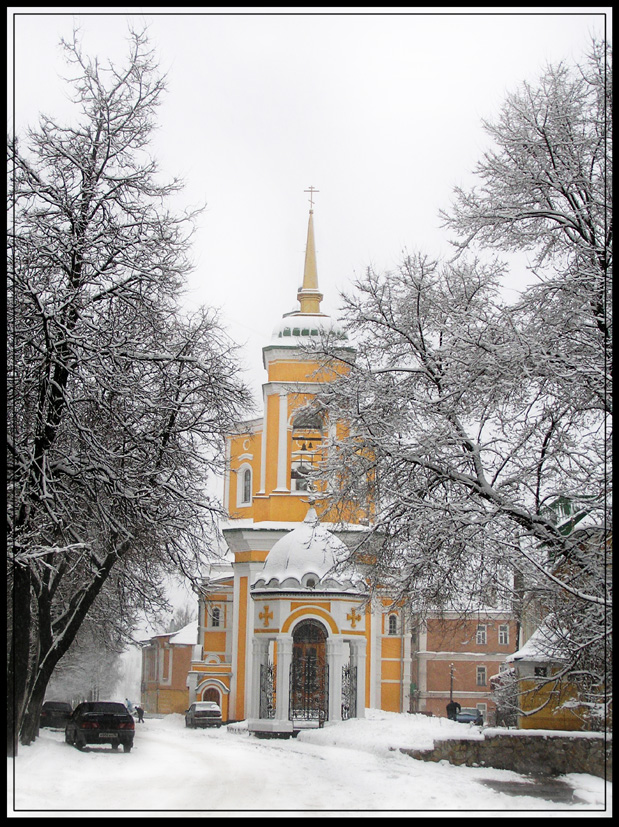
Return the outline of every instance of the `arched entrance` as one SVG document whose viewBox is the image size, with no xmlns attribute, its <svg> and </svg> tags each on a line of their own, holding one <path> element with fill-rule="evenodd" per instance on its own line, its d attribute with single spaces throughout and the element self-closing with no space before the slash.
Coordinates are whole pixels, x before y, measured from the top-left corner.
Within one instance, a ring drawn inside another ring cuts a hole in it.
<svg viewBox="0 0 619 827">
<path fill-rule="evenodd" d="M 290 712 L 289 717 L 295 726 L 321 726 L 328 717 L 328 669 L 326 651 L 327 630 L 318 620 L 308 619 L 297 625 L 293 633 L 293 649 L 290 673 Z"/>
<path fill-rule="evenodd" d="M 220 705 L 221 703 L 221 694 L 217 689 L 213 687 L 208 687 L 203 693 L 202 697 L 203 701 L 212 701 Z"/>
</svg>

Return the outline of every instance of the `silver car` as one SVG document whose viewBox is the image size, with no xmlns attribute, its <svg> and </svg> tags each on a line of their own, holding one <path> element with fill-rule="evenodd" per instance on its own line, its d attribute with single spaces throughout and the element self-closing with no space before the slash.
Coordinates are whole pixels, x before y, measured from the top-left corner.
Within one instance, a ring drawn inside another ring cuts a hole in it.
<svg viewBox="0 0 619 827">
<path fill-rule="evenodd" d="M 208 727 L 213 726 L 220 727 L 222 724 L 222 713 L 218 704 L 212 701 L 204 701 L 200 702 L 194 702 L 185 713 L 185 723 L 186 727 Z"/>
</svg>

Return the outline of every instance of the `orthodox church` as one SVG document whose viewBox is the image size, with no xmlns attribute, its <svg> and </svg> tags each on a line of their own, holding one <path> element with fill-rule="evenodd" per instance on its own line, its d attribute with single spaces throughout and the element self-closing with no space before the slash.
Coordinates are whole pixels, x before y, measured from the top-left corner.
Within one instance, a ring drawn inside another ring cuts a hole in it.
<svg viewBox="0 0 619 827">
<path fill-rule="evenodd" d="M 363 716 L 367 706 L 395 712 L 420 711 L 443 715 L 455 682 L 461 706 L 477 706 L 488 715 L 490 679 L 515 645 L 515 629 L 508 615 L 490 612 L 461 624 L 447 621 L 412 629 L 401 611 L 393 609 L 390 599 L 368 601 L 362 571 L 346 564 L 347 539 L 363 529 L 367 514 L 347 514 L 347 531 L 341 531 L 320 498 L 321 482 L 309 473 L 320 469 L 328 439 L 341 426 L 310 406 L 322 382 L 330 381 L 342 367 L 324 368 L 305 346 L 324 332 L 336 337 L 344 362 L 355 354 L 338 322 L 321 311 L 322 295 L 318 286 L 312 204 L 311 200 L 303 281 L 297 293 L 299 308 L 278 320 L 262 353 L 268 381 L 263 385 L 263 415 L 243 423 L 228 437 L 224 503 L 230 518 L 222 531 L 230 553 L 230 566 L 213 566 L 199 597 L 197 628 L 153 637 L 143 648 L 142 703 L 150 712 L 181 712 L 195 700 L 215 700 L 220 704 L 225 722 L 246 721 L 249 730 L 258 734 L 289 735 L 298 729 Z M 188 630 L 195 642 L 187 645 Z"/>
</svg>

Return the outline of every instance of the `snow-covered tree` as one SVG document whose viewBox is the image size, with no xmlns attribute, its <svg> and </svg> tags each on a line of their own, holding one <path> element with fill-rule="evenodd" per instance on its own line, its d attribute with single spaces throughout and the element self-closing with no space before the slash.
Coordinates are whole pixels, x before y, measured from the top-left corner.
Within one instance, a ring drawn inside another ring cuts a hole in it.
<svg viewBox="0 0 619 827">
<path fill-rule="evenodd" d="M 168 632 L 177 632 L 197 619 L 197 608 L 186 604 L 176 608 L 167 623 L 165 629 Z"/>
<path fill-rule="evenodd" d="M 607 556 L 607 530 L 610 524 L 610 320 L 608 316 L 611 264 L 609 168 L 609 69 L 605 50 L 595 45 L 586 67 L 548 69 L 539 84 L 508 98 L 498 123 L 486 126 L 499 148 L 487 153 L 477 171 L 484 184 L 479 191 L 459 192 L 447 223 L 461 234 L 459 256 L 447 263 L 431 261 L 422 254 L 405 255 L 397 271 L 381 274 L 369 269 L 343 301 L 343 318 L 358 354 L 342 378 L 326 387 L 320 399 L 333 415 L 350 422 L 350 437 L 333 441 L 329 455 L 333 495 L 343 502 L 374 500 L 374 520 L 363 542 L 373 584 L 412 604 L 414 611 L 470 608 L 508 597 L 519 612 L 525 599 L 571 621 L 563 643 L 566 676 L 607 695 L 611 685 L 604 653 L 609 650 L 611 589 Z M 509 305 L 499 289 L 509 275 L 505 265 L 489 259 L 486 248 L 534 250 L 536 283 Z M 559 522 L 553 505 L 561 498 L 581 503 L 589 524 L 596 526 L 595 541 L 587 542 Z"/>
<path fill-rule="evenodd" d="M 8 465 L 9 487 L 8 508 L 10 624 L 8 695 L 9 751 L 16 749 L 18 731 L 25 743 L 33 739 L 39 710 L 50 677 L 106 584 L 116 592 L 120 624 L 138 605 L 161 604 L 163 576 L 172 568 L 191 577 L 211 545 L 220 505 L 206 495 L 207 478 L 222 463 L 222 435 L 248 404 L 248 393 L 240 377 L 236 353 L 213 311 L 200 308 L 191 318 L 181 313 L 180 298 L 184 278 L 191 268 L 190 243 L 196 213 L 174 212 L 169 199 L 182 188 L 180 182 L 163 183 L 148 150 L 164 85 L 144 33 L 131 33 L 129 59 L 124 67 L 104 66 L 84 56 L 76 39 L 63 45 L 73 74 L 74 119 L 66 125 L 45 114 L 23 140 L 9 139 L 10 204 L 9 239 Z"/>
</svg>

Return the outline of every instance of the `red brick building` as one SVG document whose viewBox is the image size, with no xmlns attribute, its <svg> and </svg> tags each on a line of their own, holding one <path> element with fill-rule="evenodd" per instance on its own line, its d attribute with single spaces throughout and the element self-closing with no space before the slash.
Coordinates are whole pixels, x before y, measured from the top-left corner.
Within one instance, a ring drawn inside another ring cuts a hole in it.
<svg viewBox="0 0 619 827">
<path fill-rule="evenodd" d="M 486 723 L 494 723 L 495 704 L 492 699 L 490 678 L 498 673 L 507 656 L 518 648 L 517 627 L 512 615 L 508 612 L 497 610 L 486 610 L 464 619 L 454 612 L 447 613 L 441 618 L 429 618 L 412 637 L 411 656 L 411 712 L 426 712 L 439 716 L 446 716 L 446 707 L 451 695 L 463 707 L 476 707 L 482 711 Z"/>
<path fill-rule="evenodd" d="M 198 638 L 198 621 L 193 621 L 181 630 L 155 635 L 142 648 L 141 702 L 146 712 L 163 714 L 183 713 L 189 705 L 189 692 L 187 684 L 187 676 Z"/>
</svg>

